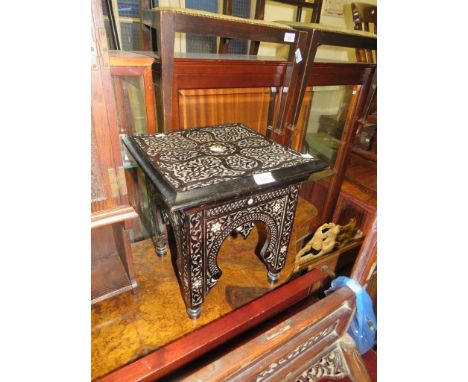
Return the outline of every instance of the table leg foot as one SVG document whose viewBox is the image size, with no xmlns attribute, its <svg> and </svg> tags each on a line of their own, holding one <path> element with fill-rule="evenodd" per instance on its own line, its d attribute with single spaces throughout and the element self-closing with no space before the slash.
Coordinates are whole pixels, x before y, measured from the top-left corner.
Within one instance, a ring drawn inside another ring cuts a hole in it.
<svg viewBox="0 0 468 382">
<path fill-rule="evenodd" d="M 187 313 L 191 319 L 195 320 L 196 319 L 200 316 L 201 311 L 201 307 L 197 307 L 199 308 L 191 309 L 193 308 L 188 308 L 186 309 Z"/>
<path fill-rule="evenodd" d="M 273 273 L 269 271 L 268 272 L 268 280 L 273 283 L 275 283 L 280 278 L 280 274 L 278 273 Z"/>
<path fill-rule="evenodd" d="M 153 241 L 152 239 L 156 252 L 156 254 L 161 257 L 162 256 L 164 256 L 167 252 L 166 246 L 167 242 L 168 241 L 161 237 L 156 239 L 153 236 Z"/>
<path fill-rule="evenodd" d="M 158 256 L 162 256 L 166 255 L 167 251 L 165 243 L 161 245 L 156 245 L 156 252 Z"/>
</svg>

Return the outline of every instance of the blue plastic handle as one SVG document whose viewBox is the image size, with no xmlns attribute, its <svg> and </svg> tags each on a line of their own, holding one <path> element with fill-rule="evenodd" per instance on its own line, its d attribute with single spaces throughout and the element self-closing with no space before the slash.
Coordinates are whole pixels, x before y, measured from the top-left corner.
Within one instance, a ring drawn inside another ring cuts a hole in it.
<svg viewBox="0 0 468 382">
<path fill-rule="evenodd" d="M 325 293 L 327 295 L 333 291 L 341 287 L 348 287 L 354 292 L 356 299 L 356 311 L 348 330 L 349 335 L 354 339 L 360 353 L 363 354 L 369 350 L 375 345 L 376 339 L 377 324 L 371 298 L 369 296 L 367 292 L 359 283 L 354 280 L 344 276 L 340 276 L 331 282 L 331 286 Z"/>
</svg>

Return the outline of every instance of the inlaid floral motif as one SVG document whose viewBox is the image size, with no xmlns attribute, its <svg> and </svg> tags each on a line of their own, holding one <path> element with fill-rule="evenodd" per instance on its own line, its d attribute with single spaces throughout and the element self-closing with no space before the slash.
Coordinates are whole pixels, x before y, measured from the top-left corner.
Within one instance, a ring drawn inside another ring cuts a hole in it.
<svg viewBox="0 0 468 382">
<path fill-rule="evenodd" d="M 273 141 L 240 124 L 234 124 L 185 130 L 163 134 L 133 136 L 128 138 L 135 142 L 154 167 L 176 191 L 186 191 L 237 179 L 251 175 L 293 166 L 315 160 L 311 158 L 303 158 L 300 154 Z"/>
</svg>

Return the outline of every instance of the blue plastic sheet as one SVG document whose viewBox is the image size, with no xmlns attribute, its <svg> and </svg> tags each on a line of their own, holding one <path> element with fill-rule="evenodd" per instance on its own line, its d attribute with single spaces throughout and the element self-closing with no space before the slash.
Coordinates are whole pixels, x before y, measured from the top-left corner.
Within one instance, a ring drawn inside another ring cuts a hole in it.
<svg viewBox="0 0 468 382">
<path fill-rule="evenodd" d="M 376 342 L 376 338 L 377 324 L 375 314 L 373 308 L 372 301 L 367 292 L 359 283 L 354 280 L 344 276 L 340 276 L 333 280 L 329 289 L 324 293 L 328 294 L 341 287 L 348 287 L 354 292 L 356 299 L 356 311 L 348 330 L 349 335 L 353 338 L 359 350 L 360 354 L 364 354 L 374 346 Z"/>
</svg>

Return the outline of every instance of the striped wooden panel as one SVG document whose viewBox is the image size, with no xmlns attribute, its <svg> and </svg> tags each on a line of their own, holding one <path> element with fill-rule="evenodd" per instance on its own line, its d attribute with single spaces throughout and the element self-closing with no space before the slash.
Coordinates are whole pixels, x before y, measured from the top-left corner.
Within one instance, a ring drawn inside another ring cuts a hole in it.
<svg viewBox="0 0 468 382">
<path fill-rule="evenodd" d="M 179 109 L 180 127 L 183 129 L 229 123 L 242 123 L 262 134 L 265 135 L 267 126 L 269 105 L 271 98 L 271 89 L 268 87 L 260 88 L 239 88 L 217 89 L 187 89 L 179 90 Z"/>
</svg>

